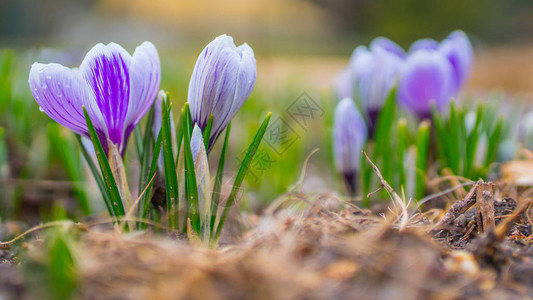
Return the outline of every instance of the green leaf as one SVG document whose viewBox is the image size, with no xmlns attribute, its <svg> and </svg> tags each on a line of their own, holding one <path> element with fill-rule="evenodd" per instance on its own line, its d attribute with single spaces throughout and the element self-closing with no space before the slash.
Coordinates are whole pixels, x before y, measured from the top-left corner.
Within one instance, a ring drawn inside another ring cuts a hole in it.
<svg viewBox="0 0 533 300">
<path fill-rule="evenodd" d="M 125 213 L 122 201 L 120 197 L 119 191 L 112 173 L 107 157 L 101 144 L 99 138 L 85 107 L 83 107 L 85 117 L 91 140 L 94 146 L 97 159 L 99 163 L 102 174 L 103 179 L 107 189 L 109 196 L 110 204 L 114 212 L 114 217 L 121 217 L 125 215 Z"/>
<path fill-rule="evenodd" d="M 268 114 L 261 125 L 247 151 L 236 177 L 230 194 L 224 208 L 216 229 L 213 241 L 215 245 L 219 238 L 224 224 L 230 209 L 232 206 L 239 191 L 241 185 L 244 179 L 250 164 L 262 140 L 268 126 L 272 114 L 268 112 Z"/>
<path fill-rule="evenodd" d="M 50 273 L 50 280 L 56 299 L 69 299 L 72 297 L 77 285 L 77 271 L 75 265 L 74 257 L 71 252 L 69 245 L 60 234 L 56 233 L 48 250 Z"/>
<path fill-rule="evenodd" d="M 189 202 L 189 210 L 188 214 L 192 227 L 199 236 L 201 233 L 201 227 L 199 213 L 198 191 L 193 159 L 190 145 L 190 141 L 192 133 L 192 123 L 190 115 L 189 104 L 185 102 L 184 111 L 184 116 L 182 125 L 183 127 L 183 142 L 185 177 L 186 198 Z"/>
<path fill-rule="evenodd" d="M 153 148 L 153 138 L 152 129 L 154 120 L 155 112 L 154 106 L 152 106 L 148 113 L 148 119 L 145 127 L 145 131 L 144 138 L 142 138 L 142 150 L 139 154 L 140 168 L 139 183 L 138 194 L 140 195 L 146 186 L 146 185 L 149 180 L 148 167 L 150 160 L 150 149 Z M 136 130 L 139 131 L 139 140 L 141 139 L 140 134 L 140 130 Z M 136 137 L 137 140 L 137 134 Z"/>
<path fill-rule="evenodd" d="M 135 144 L 138 157 L 140 161 L 143 155 L 143 145 L 142 136 L 140 128 L 140 126 L 135 126 L 134 130 L 135 140 Z"/>
<path fill-rule="evenodd" d="M 497 122 L 495 127 L 492 133 L 489 138 L 487 154 L 485 164 L 486 168 L 487 167 L 495 161 L 497 150 L 500 140 L 502 132 L 503 124 L 503 119 L 499 118 Z"/>
<path fill-rule="evenodd" d="M 392 163 L 384 163 L 390 161 L 390 158 L 394 156 L 393 152 L 393 148 L 391 144 L 391 136 L 396 110 L 396 94 L 397 90 L 395 86 L 390 92 L 384 105 L 377 119 L 374 135 L 375 146 L 374 151 L 374 159 L 382 161 L 381 170 L 382 174 L 386 180 L 390 181 L 394 171 Z"/>
<path fill-rule="evenodd" d="M 148 214 L 150 206 L 150 200 L 152 196 L 153 179 L 157 171 L 157 163 L 160 155 L 162 143 L 162 137 L 163 135 L 161 130 L 154 145 L 154 150 L 152 154 L 152 158 L 148 177 L 148 181 L 145 187 L 145 190 L 139 203 L 139 216 L 141 220 L 145 220 L 148 218 Z M 143 222 L 140 226 L 141 229 L 145 229 L 147 224 Z"/>
<path fill-rule="evenodd" d="M 430 135 L 430 121 L 424 121 L 420 123 L 417 134 L 417 142 L 416 146 L 417 152 L 417 169 L 416 176 L 415 199 L 418 200 L 425 196 L 427 165 L 429 149 Z"/>
<path fill-rule="evenodd" d="M 398 175 L 399 177 L 398 182 L 398 186 L 399 190 L 406 187 L 405 174 L 405 168 L 404 164 L 405 154 L 408 144 L 408 136 L 407 123 L 406 119 L 403 118 L 398 121 L 398 142 L 397 149 L 398 159 L 397 157 L 398 163 Z"/>
<path fill-rule="evenodd" d="M 212 235 L 215 224 L 217 212 L 218 210 L 220 198 L 220 194 L 222 183 L 225 162 L 231 129 L 231 121 L 227 126 L 225 130 L 225 135 L 223 147 L 220 156 L 216 175 L 212 194 L 211 209 L 211 216 L 210 230 Z"/>
<path fill-rule="evenodd" d="M 92 158 L 85 147 L 82 141 L 80 136 L 76 134 L 76 138 L 79 144 L 81 152 L 85 159 L 102 195 L 105 204 L 107 209 L 110 216 L 116 216 L 113 208 L 112 208 L 110 196 L 101 174 L 94 163 Z"/>
<path fill-rule="evenodd" d="M 169 229 L 176 229 L 176 224 L 179 222 L 176 219 L 176 210 L 178 198 L 178 188 L 176 170 L 176 165 L 174 159 L 172 148 L 172 143 L 170 119 L 171 109 L 168 96 L 163 99 L 162 108 L 162 126 L 161 130 L 162 134 L 162 145 L 164 160 L 165 181 L 167 192 L 167 208 Z"/>
<path fill-rule="evenodd" d="M 209 149 L 210 135 L 211 135 L 213 120 L 213 115 L 211 114 L 208 120 L 208 122 L 205 129 L 203 133 L 204 145 L 207 152 Z"/>
</svg>

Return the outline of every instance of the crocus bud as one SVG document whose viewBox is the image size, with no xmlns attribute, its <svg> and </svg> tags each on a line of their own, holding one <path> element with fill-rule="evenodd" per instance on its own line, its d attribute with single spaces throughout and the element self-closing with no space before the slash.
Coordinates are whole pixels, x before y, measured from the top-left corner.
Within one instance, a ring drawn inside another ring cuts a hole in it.
<svg viewBox="0 0 533 300">
<path fill-rule="evenodd" d="M 338 100 L 343 99 L 349 97 L 353 97 L 353 81 L 352 70 L 348 67 L 346 67 L 337 73 L 337 74 L 333 80 L 333 86 L 335 94 Z"/>
<path fill-rule="evenodd" d="M 436 40 L 428 38 L 423 38 L 425 39 L 420 39 L 414 42 L 411 46 L 409 50 L 410 55 L 411 54 L 419 50 L 436 50 L 439 48 L 439 44 Z"/>
<path fill-rule="evenodd" d="M 452 66 L 453 70 L 453 78 L 454 92 L 457 93 L 463 85 L 471 71 L 473 62 L 473 53 L 472 46 L 467 36 L 463 31 L 458 30 L 451 33 L 446 39 L 442 41 L 439 47 L 439 51 L 448 59 Z"/>
<path fill-rule="evenodd" d="M 343 175 L 352 195 L 356 192 L 356 181 L 357 173 L 360 167 L 360 161 L 361 151 L 366 141 L 367 135 L 367 129 L 363 118 L 359 112 L 353 100 L 349 98 L 345 98 L 339 102 L 335 110 L 335 117 L 333 131 L 333 146 L 335 163 L 337 168 Z"/>
<path fill-rule="evenodd" d="M 371 43 L 370 44 L 370 49 L 373 50 L 377 48 L 380 48 L 385 50 L 390 53 L 392 53 L 399 57 L 399 58 L 404 59 L 406 56 L 406 54 L 402 47 L 401 47 L 397 44 L 389 39 L 385 37 L 378 37 L 374 39 L 373 39 Z"/>
<path fill-rule="evenodd" d="M 160 84 L 160 63 L 158 54 L 154 45 L 149 42 L 145 42 L 136 48 L 132 56 L 118 44 L 112 43 L 107 45 L 97 44 L 86 55 L 79 68 L 71 69 L 58 64 L 46 64 L 34 63 L 31 68 L 29 76 L 29 84 L 33 95 L 41 110 L 58 123 L 85 137 L 90 137 L 83 111 L 84 105 L 99 136 L 107 155 L 108 142 L 115 144 L 120 152 L 124 153 L 129 136 L 134 128 L 149 109 L 154 100 Z"/>
<path fill-rule="evenodd" d="M 440 110 L 446 106 L 453 95 L 453 86 L 452 69 L 451 65 L 444 55 L 438 51 L 434 50 L 419 50 L 409 56 L 404 66 L 398 90 L 398 100 L 401 106 L 415 113 L 422 119 L 430 116 L 432 102 L 435 102 L 436 108 Z"/>
<path fill-rule="evenodd" d="M 236 47 L 232 38 L 226 35 L 221 35 L 207 45 L 198 58 L 191 77 L 188 93 L 188 98 L 193 123 L 197 123 L 200 129 L 205 130 L 211 114 L 213 116 L 213 121 L 209 144 L 211 149 L 217 138 L 241 107 L 250 94 L 254 86 L 257 74 L 256 63 L 253 51 L 246 43 Z"/>
<path fill-rule="evenodd" d="M 204 144 L 202 132 L 198 125 L 196 124 L 195 124 L 192 132 L 190 144 L 193 161 L 196 163 L 197 156 L 200 151 L 200 149 Z"/>
<path fill-rule="evenodd" d="M 372 136 L 373 130 L 377 117 L 383 106 L 390 92 L 398 80 L 403 62 L 397 54 L 375 45 L 371 50 L 367 49 L 355 52 L 352 61 L 352 68 L 353 68 L 356 93 L 360 98 L 361 102 L 369 121 L 369 135 Z"/>
</svg>

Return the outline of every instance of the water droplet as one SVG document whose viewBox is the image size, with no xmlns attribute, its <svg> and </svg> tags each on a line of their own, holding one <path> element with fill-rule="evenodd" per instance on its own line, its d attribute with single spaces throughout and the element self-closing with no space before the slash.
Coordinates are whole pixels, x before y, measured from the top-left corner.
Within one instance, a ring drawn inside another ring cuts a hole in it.
<svg viewBox="0 0 533 300">
<path fill-rule="evenodd" d="M 44 112 L 44 110 L 40 105 L 39 107 L 39 111 Z"/>
<path fill-rule="evenodd" d="M 67 88 L 70 88 L 70 86 L 71 85 L 67 84 L 66 83 L 65 88 L 69 89 Z"/>
<path fill-rule="evenodd" d="M 43 85 L 42 87 L 43 89 L 47 89 L 47 85 Z"/>
<path fill-rule="evenodd" d="M 51 80 L 53 78 L 49 75 L 47 75 L 46 78 L 47 80 Z"/>
</svg>

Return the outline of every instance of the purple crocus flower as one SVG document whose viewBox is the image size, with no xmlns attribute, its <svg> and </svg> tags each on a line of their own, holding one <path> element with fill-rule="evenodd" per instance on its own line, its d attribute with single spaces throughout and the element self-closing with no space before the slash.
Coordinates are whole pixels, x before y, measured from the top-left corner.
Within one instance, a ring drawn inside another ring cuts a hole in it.
<svg viewBox="0 0 533 300">
<path fill-rule="evenodd" d="M 364 119 L 359 112 L 353 100 L 349 98 L 345 98 L 339 102 L 335 110 L 335 117 L 333 131 L 333 146 L 335 163 L 337 168 L 343 175 L 350 191 L 352 195 L 356 193 L 356 179 L 358 171 L 360 167 L 360 156 L 367 137 L 367 130 Z"/>
<path fill-rule="evenodd" d="M 157 51 L 153 44 L 149 42 L 145 42 L 137 48 L 132 56 L 118 44 L 112 43 L 106 45 L 98 44 L 89 51 L 79 67 L 71 69 L 58 64 L 46 64 L 34 63 L 31 68 L 29 76 L 29 84 L 33 95 L 41 110 L 58 123 L 85 137 L 90 137 L 84 116 L 82 107 L 85 106 L 107 154 L 108 142 L 116 144 L 119 151 L 123 154 L 130 134 L 134 127 L 146 113 L 154 101 L 160 82 L 160 63 Z"/>
<path fill-rule="evenodd" d="M 396 52 L 391 52 L 374 44 L 374 47 L 369 50 L 363 47 L 359 47 L 360 51 L 355 51 L 352 60 L 352 67 L 356 93 L 361 100 L 362 105 L 369 121 L 369 136 L 372 136 L 377 117 L 383 106 L 390 92 L 398 80 L 403 62 Z"/>
<path fill-rule="evenodd" d="M 221 35 L 207 45 L 198 58 L 192 74 L 188 92 L 188 98 L 193 123 L 197 123 L 201 130 L 204 131 L 211 114 L 213 117 L 213 124 L 210 136 L 209 151 L 220 134 L 242 106 L 252 91 L 256 80 L 257 73 L 256 62 L 253 51 L 246 43 L 236 47 L 232 38 L 226 35 Z"/>
<path fill-rule="evenodd" d="M 406 56 L 404 49 L 397 44 L 391 40 L 385 37 L 376 37 L 378 38 L 374 38 L 370 44 L 370 49 L 375 50 L 373 49 L 379 48 L 383 49 L 390 53 L 392 53 L 398 56 L 399 58 L 404 59 Z"/>
<path fill-rule="evenodd" d="M 419 50 L 436 50 L 439 48 L 439 44 L 436 40 L 428 38 L 423 38 L 425 39 L 420 39 L 414 42 L 411 46 L 409 50 L 410 55 L 411 54 Z"/>
<path fill-rule="evenodd" d="M 345 68 L 338 72 L 333 81 L 333 88 L 337 99 L 343 99 L 349 97 L 349 98 L 353 97 L 353 78 L 352 71 L 349 67 L 345 67 Z"/>
<path fill-rule="evenodd" d="M 453 72 L 451 64 L 441 52 L 434 50 L 419 50 L 409 56 L 404 66 L 398 90 L 398 99 L 401 106 L 412 111 L 418 115 L 421 119 L 429 117 L 431 112 L 431 104 L 434 100 L 436 106 L 439 110 L 445 107 L 454 93 L 452 72 Z"/>
<path fill-rule="evenodd" d="M 453 68 L 454 86 L 455 93 L 457 93 L 463 85 L 471 71 L 473 62 L 473 53 L 472 46 L 468 38 L 464 32 L 459 30 L 456 30 L 449 35 L 446 39 L 442 41 L 439 47 L 439 51 L 444 54 L 451 64 Z"/>
</svg>

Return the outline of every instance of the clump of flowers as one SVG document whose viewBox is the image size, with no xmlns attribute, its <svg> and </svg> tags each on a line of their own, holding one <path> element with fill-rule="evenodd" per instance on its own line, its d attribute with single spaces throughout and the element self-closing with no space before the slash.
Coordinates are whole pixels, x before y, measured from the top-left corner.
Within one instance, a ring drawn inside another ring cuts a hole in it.
<svg viewBox="0 0 533 300">
<path fill-rule="evenodd" d="M 453 32 L 440 43 L 432 39 L 422 39 L 414 42 L 407 55 L 402 48 L 392 41 L 383 37 L 378 37 L 371 42 L 369 47 L 360 46 L 355 49 L 347 67 L 338 73 L 334 83 L 335 92 L 339 100 L 345 97 L 352 97 L 359 102 L 364 112 L 369 128 L 370 137 L 372 137 L 377 117 L 387 97 L 396 85 L 398 89 L 397 101 L 404 108 L 416 114 L 422 119 L 430 116 L 432 101 L 438 110 L 444 109 L 452 98 L 457 96 L 472 70 L 473 54 L 472 47 L 468 38 L 463 32 L 458 30 Z"/>
<path fill-rule="evenodd" d="M 265 118 L 247 151 L 224 207 L 219 207 L 222 178 L 231 125 L 231 121 L 253 90 L 257 74 L 256 63 L 252 49 L 246 44 L 237 47 L 230 36 L 222 35 L 207 45 L 199 56 L 190 81 L 188 99 L 183 108 L 178 126 L 174 125 L 169 95 L 162 91 L 158 92 L 161 78 L 160 63 L 156 48 L 149 42 L 145 42 L 131 55 L 114 42 L 107 45 L 99 44 L 89 51 L 79 68 L 70 69 L 57 64 L 33 64 L 29 77 L 29 84 L 34 97 L 41 109 L 55 121 L 72 130 L 80 136 L 91 139 L 95 150 L 91 155 L 84 146 L 80 147 L 98 184 L 110 215 L 123 227 L 145 229 L 147 224 L 128 219 L 136 212 L 140 220 L 159 219 L 166 222 L 168 229 L 189 233 L 191 238 L 197 237 L 207 243 L 216 244 L 229 211 L 237 196 L 248 168 L 263 137 L 270 119 L 270 114 Z M 134 130 L 140 165 L 139 196 L 136 202 L 132 199 L 122 158 L 129 138 Z M 223 130 L 226 132 L 217 172 L 213 184 L 209 172 L 208 153 Z M 158 168 L 165 182 L 166 203 L 152 205 L 153 187 Z M 149 111 L 144 134 L 136 126 Z M 94 164 L 93 155 L 97 157 L 100 173 Z M 162 217 L 159 213 L 161 207 L 166 208 L 166 215 Z"/>
</svg>

